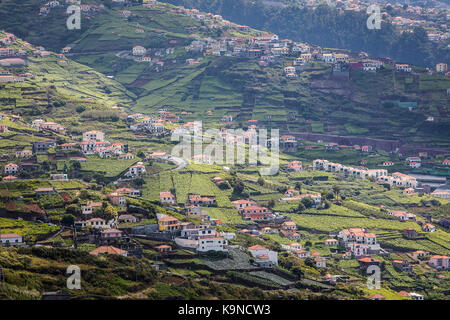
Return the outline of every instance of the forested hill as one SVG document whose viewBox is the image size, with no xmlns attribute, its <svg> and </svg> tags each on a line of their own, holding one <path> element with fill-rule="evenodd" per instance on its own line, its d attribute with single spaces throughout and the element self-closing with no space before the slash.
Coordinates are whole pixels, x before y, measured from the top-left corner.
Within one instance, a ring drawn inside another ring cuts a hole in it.
<svg viewBox="0 0 450 320">
<path fill-rule="evenodd" d="M 262 0 L 161 0 L 176 5 L 182 5 L 188 8 L 196 8 L 203 11 L 221 14 L 224 18 L 237 23 L 248 25 L 254 28 L 265 30 L 275 33 L 284 38 L 289 38 L 331 48 L 340 48 L 367 52 L 374 56 L 389 56 L 398 61 L 425 66 L 431 66 L 438 62 L 450 63 L 450 50 L 444 46 L 440 47 L 436 44 L 428 40 L 426 31 L 422 28 L 416 28 L 414 33 L 404 33 L 400 36 L 394 32 L 394 27 L 388 23 L 382 23 L 381 30 L 368 30 L 366 26 L 367 16 L 364 12 L 348 12 L 340 13 L 335 9 L 325 5 L 319 7 L 315 10 L 293 6 L 278 7 L 265 5 Z"/>
</svg>

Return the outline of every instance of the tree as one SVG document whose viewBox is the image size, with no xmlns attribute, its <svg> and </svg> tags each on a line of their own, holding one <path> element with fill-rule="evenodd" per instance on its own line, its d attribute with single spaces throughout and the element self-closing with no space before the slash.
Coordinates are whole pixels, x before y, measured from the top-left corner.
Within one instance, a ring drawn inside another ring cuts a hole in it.
<svg viewBox="0 0 450 320">
<path fill-rule="evenodd" d="M 69 226 L 73 225 L 75 221 L 75 217 L 71 214 L 65 214 L 61 220 L 61 223 L 64 225 Z"/>
<path fill-rule="evenodd" d="M 86 109 L 86 107 L 84 106 L 79 106 L 76 108 L 76 112 L 79 113 L 81 113 L 85 111 Z"/>
<path fill-rule="evenodd" d="M 144 152 L 140 151 L 137 153 L 137 156 L 142 159 L 144 159 L 146 157 Z"/>
<path fill-rule="evenodd" d="M 337 199 L 341 190 L 339 186 L 338 185 L 334 185 L 332 188 L 333 192 L 334 195 L 336 199 Z"/>
<path fill-rule="evenodd" d="M 81 163 L 77 161 L 73 161 L 71 165 L 72 169 L 76 171 L 80 170 L 81 168 Z M 65 167 L 66 169 L 66 166 Z"/>
<path fill-rule="evenodd" d="M 269 199 L 268 206 L 269 208 L 273 208 L 275 206 L 275 202 L 272 198 L 270 201 Z"/>
<path fill-rule="evenodd" d="M 304 204 L 302 203 L 304 202 L 300 202 L 296 210 L 297 213 L 301 213 L 306 210 L 306 208 Z"/>
<path fill-rule="evenodd" d="M 315 265 L 314 260 L 311 258 L 309 257 L 305 259 L 305 265 L 312 267 L 316 266 Z"/>
<path fill-rule="evenodd" d="M 265 180 L 261 177 L 259 177 L 257 181 L 257 182 L 260 186 L 264 186 L 265 182 Z"/>
<path fill-rule="evenodd" d="M 310 197 L 306 197 L 302 199 L 301 202 L 303 204 L 306 209 L 310 208 L 315 204 L 314 200 Z"/>
<path fill-rule="evenodd" d="M 72 205 L 67 206 L 65 211 L 66 211 L 67 214 L 73 215 L 77 215 L 81 214 L 81 210 L 79 206 L 75 204 L 70 204 Z"/>
<path fill-rule="evenodd" d="M 237 195 L 241 195 L 241 194 L 244 190 L 245 187 L 243 183 L 239 180 L 237 180 L 234 185 L 233 192 L 233 194 Z"/>
<path fill-rule="evenodd" d="M 296 182 L 295 185 L 295 189 L 299 191 L 300 191 L 301 194 L 302 183 L 300 182 Z"/>
</svg>

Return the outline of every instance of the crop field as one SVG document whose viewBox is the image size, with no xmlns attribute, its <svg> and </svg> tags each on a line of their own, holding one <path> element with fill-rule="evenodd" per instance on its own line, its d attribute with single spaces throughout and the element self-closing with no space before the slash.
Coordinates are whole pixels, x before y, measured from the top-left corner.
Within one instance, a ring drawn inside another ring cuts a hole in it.
<svg viewBox="0 0 450 320">
<path fill-rule="evenodd" d="M 88 172 L 101 172 L 105 174 L 105 177 L 111 178 L 117 176 L 138 161 L 138 159 L 126 160 L 107 159 L 93 158 L 89 158 L 87 162 L 81 162 L 81 170 Z M 65 163 L 69 168 L 70 162 L 62 160 L 57 161 L 58 171 L 63 171 Z"/>
<path fill-rule="evenodd" d="M 32 241 L 36 239 L 36 237 L 40 235 L 44 235 L 49 233 L 54 232 L 59 229 L 57 226 L 48 226 L 47 224 L 34 222 L 13 220 L 12 219 L 0 218 L 0 231 L 3 233 L 16 233 L 23 236 L 27 241 L 27 239 Z"/>
<path fill-rule="evenodd" d="M 420 232 L 420 228 L 416 223 L 410 222 L 402 222 L 394 220 L 375 219 L 351 217 L 329 216 L 321 216 L 320 218 L 315 215 L 303 214 L 287 214 L 301 228 L 310 229 L 325 232 L 338 231 L 347 228 L 359 227 L 363 226 L 369 230 L 373 230 L 376 234 L 379 231 L 387 231 L 396 230 L 400 231 L 408 227 L 410 227 Z"/>
</svg>

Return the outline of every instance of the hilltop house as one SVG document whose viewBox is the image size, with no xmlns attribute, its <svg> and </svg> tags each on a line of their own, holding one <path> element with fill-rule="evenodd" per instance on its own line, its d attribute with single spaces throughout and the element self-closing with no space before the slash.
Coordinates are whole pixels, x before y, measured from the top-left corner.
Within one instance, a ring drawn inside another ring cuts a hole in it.
<svg viewBox="0 0 450 320">
<path fill-rule="evenodd" d="M 264 268 L 270 268 L 278 265 L 278 253 L 274 251 L 269 250 L 266 248 L 260 245 L 256 245 L 249 247 L 248 250 L 258 265 Z"/>
</svg>

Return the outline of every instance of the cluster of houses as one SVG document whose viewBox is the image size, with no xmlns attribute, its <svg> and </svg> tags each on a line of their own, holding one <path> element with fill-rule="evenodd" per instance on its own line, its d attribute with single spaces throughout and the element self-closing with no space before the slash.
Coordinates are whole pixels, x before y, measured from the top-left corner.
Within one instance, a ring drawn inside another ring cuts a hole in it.
<svg viewBox="0 0 450 320">
<path fill-rule="evenodd" d="M 317 159 L 313 161 L 313 170 L 318 170 L 337 173 L 346 176 L 364 179 L 373 178 L 379 183 L 387 183 L 392 186 L 396 186 L 402 188 L 416 188 L 418 185 L 417 179 L 412 176 L 398 172 L 392 173 L 392 175 L 388 175 L 387 169 L 369 169 L 362 167 L 360 168 L 343 165 L 338 163 L 334 163 L 326 160 L 321 159 Z"/>
</svg>

